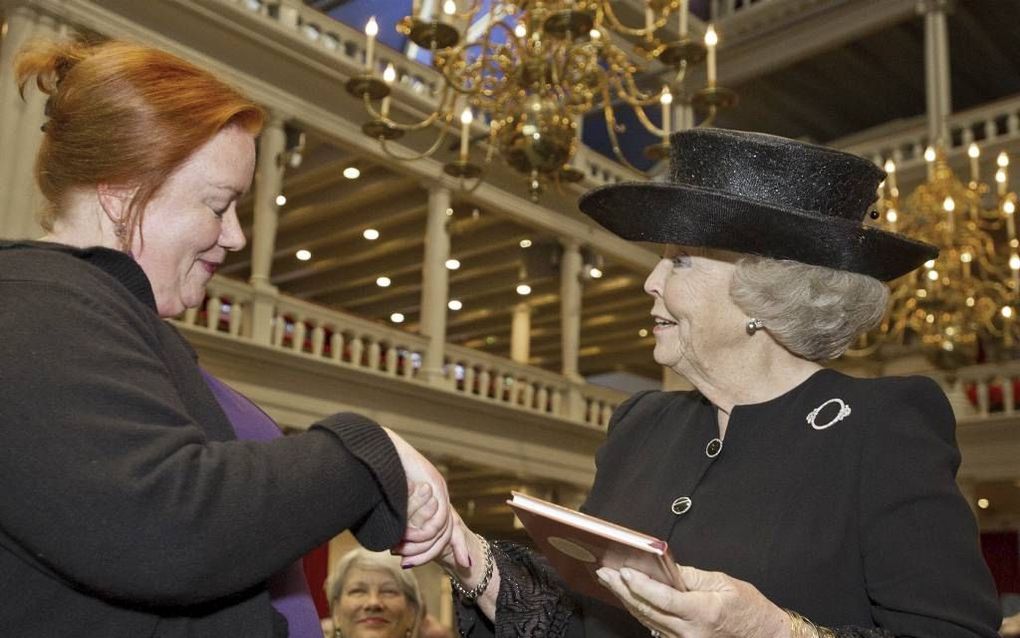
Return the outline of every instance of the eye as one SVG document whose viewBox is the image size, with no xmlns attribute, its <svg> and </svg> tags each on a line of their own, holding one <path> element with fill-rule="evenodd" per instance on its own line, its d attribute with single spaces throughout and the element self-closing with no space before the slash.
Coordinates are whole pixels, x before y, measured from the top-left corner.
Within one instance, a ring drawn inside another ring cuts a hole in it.
<svg viewBox="0 0 1020 638">
<path fill-rule="evenodd" d="M 687 268 L 691 266 L 691 258 L 689 254 L 683 253 L 679 253 L 672 258 L 674 268 Z"/>
</svg>

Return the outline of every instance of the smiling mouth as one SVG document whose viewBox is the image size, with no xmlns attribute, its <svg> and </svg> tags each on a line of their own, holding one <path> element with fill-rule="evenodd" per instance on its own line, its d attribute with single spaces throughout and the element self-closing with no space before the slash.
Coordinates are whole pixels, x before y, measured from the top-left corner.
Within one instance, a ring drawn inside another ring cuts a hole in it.
<svg viewBox="0 0 1020 638">
<path fill-rule="evenodd" d="M 676 325 L 676 322 L 671 321 L 661 317 L 653 315 L 654 323 L 654 330 L 665 329 Z"/>
</svg>

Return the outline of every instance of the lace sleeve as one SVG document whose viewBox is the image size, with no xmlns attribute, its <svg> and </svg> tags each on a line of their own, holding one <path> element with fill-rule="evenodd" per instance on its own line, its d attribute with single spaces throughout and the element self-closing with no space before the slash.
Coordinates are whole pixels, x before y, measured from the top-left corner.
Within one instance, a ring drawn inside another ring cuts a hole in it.
<svg viewBox="0 0 1020 638">
<path fill-rule="evenodd" d="M 458 630 L 462 636 L 473 638 L 508 638 L 522 636 L 537 638 L 565 638 L 573 620 L 577 620 L 577 605 L 555 573 L 540 555 L 527 548 L 508 542 L 494 541 L 491 545 L 500 576 L 500 584 L 497 596 L 495 623 L 490 622 L 474 604 L 466 604 L 458 597 L 456 606 Z"/>
</svg>

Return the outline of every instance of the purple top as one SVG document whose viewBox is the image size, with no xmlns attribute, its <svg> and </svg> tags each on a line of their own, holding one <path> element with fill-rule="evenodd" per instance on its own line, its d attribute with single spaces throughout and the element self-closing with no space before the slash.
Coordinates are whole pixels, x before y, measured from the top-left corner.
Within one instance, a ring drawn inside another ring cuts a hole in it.
<svg viewBox="0 0 1020 638">
<path fill-rule="evenodd" d="M 290 638 L 321 638 L 322 632 L 316 609 L 305 579 L 302 565 L 299 561 L 268 579 L 268 586 L 272 605 L 288 622 Z M 264 412 L 248 399 L 202 369 L 203 377 L 229 420 L 238 438 L 242 440 L 267 441 L 283 436 L 280 429 Z"/>
</svg>

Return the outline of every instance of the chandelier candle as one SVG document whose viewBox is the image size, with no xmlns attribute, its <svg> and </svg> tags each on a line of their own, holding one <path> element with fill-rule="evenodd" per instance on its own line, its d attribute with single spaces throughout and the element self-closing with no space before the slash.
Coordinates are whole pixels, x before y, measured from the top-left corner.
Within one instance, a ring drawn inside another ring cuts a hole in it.
<svg viewBox="0 0 1020 638">
<path fill-rule="evenodd" d="M 470 129 L 471 124 L 473 120 L 473 115 L 470 107 L 465 107 L 461 115 L 462 131 L 461 136 L 460 155 L 460 159 L 462 162 L 466 162 L 468 157 L 468 153 Z"/>
<path fill-rule="evenodd" d="M 970 166 L 971 180 L 976 183 L 979 182 L 980 174 L 979 162 L 980 150 L 976 143 L 971 142 L 968 148 L 968 156 L 970 159 Z"/>
<path fill-rule="evenodd" d="M 671 128 L 671 124 L 672 96 L 668 86 L 664 86 L 660 100 L 662 107 L 662 122 L 663 136 L 667 144 Z"/>
<path fill-rule="evenodd" d="M 366 50 L 365 65 L 366 69 L 369 73 L 373 73 L 373 68 L 375 44 L 375 39 L 378 33 L 378 23 L 373 15 L 368 21 L 365 28 L 365 32 L 367 37 L 366 46 Z"/>
<path fill-rule="evenodd" d="M 707 55 L 706 60 L 707 85 L 711 87 L 715 86 L 717 81 L 716 72 L 716 47 L 718 43 L 718 36 L 713 25 L 710 24 L 706 30 L 705 39 L 706 51 Z"/>
<path fill-rule="evenodd" d="M 682 39 L 687 36 L 689 31 L 688 18 L 688 10 L 689 12 L 688 4 L 689 0 L 680 0 L 678 14 L 679 12 L 679 34 Z"/>
</svg>

